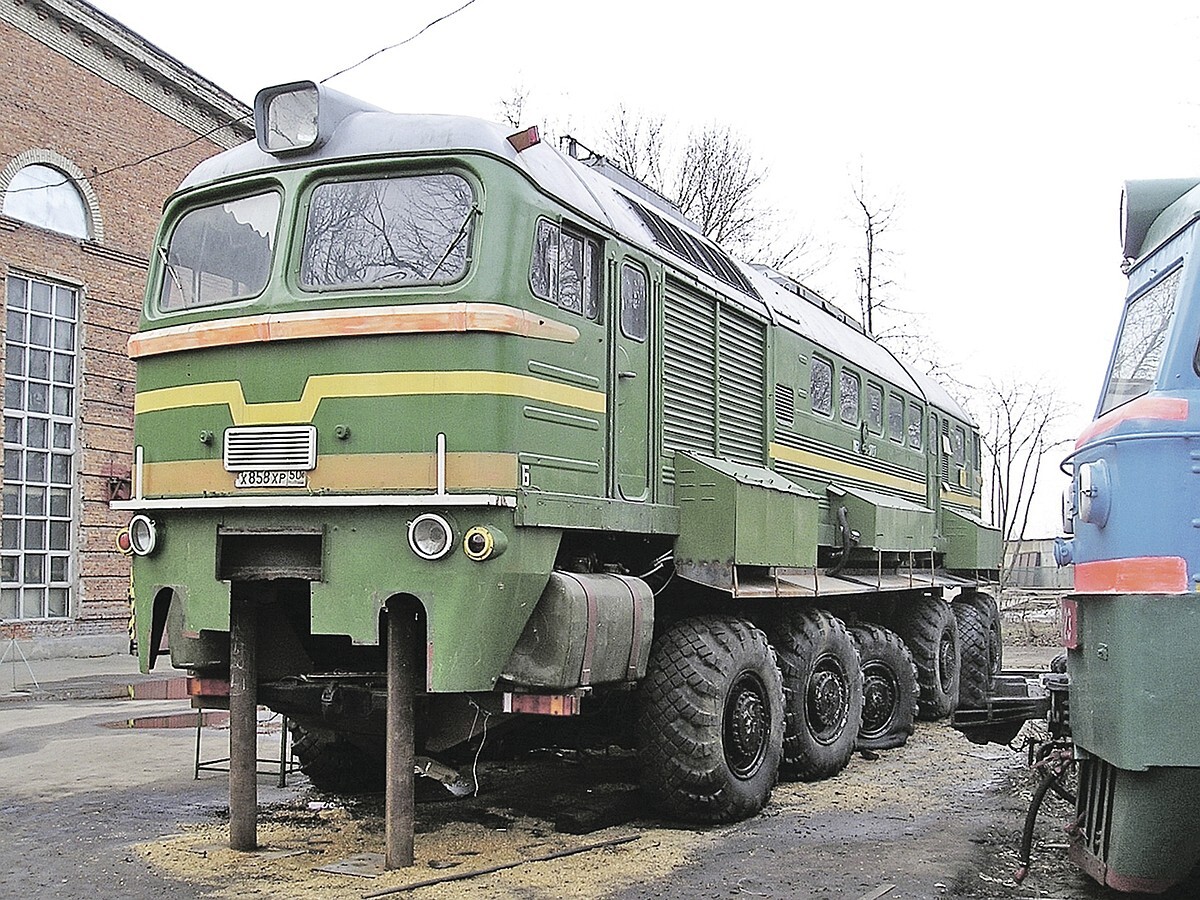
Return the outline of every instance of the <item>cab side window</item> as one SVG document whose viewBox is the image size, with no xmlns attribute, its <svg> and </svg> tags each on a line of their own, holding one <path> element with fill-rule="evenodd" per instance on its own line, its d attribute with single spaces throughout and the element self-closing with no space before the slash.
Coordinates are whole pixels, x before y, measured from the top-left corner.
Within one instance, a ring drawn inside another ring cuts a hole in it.
<svg viewBox="0 0 1200 900">
<path fill-rule="evenodd" d="M 530 272 L 530 285 L 534 295 L 551 302 L 563 309 L 595 320 L 598 314 L 600 289 L 600 246 L 597 240 L 571 231 L 545 219 L 538 219 Z"/>
<path fill-rule="evenodd" d="M 620 326 L 623 334 L 633 340 L 644 341 L 647 335 L 649 283 L 647 274 L 641 266 L 625 261 L 621 271 L 621 293 Z"/>
</svg>

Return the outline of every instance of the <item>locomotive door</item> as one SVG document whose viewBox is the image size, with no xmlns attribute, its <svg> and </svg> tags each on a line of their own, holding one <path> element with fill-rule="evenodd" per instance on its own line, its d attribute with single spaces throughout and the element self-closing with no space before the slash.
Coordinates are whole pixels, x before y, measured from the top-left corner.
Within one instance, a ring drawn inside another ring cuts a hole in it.
<svg viewBox="0 0 1200 900">
<path fill-rule="evenodd" d="M 929 508 L 934 511 L 935 528 L 940 532 L 942 518 L 941 513 L 941 494 L 944 475 L 944 465 L 943 461 L 945 450 L 943 446 L 941 426 L 939 416 L 931 410 L 929 418 L 930 424 L 927 445 L 927 501 Z"/>
<path fill-rule="evenodd" d="M 612 263 L 609 324 L 610 338 L 610 413 L 611 431 L 609 487 L 612 496 L 631 501 L 646 501 L 649 496 L 651 397 L 650 337 L 652 284 L 649 270 L 636 260 L 625 258 Z"/>
</svg>

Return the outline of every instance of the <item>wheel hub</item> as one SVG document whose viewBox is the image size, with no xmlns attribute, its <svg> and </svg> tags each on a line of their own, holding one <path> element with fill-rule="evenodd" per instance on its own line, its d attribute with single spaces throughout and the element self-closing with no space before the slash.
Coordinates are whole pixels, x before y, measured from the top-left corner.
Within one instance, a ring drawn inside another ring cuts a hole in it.
<svg viewBox="0 0 1200 900">
<path fill-rule="evenodd" d="M 938 656 L 939 680 L 943 691 L 949 692 L 953 678 L 954 642 L 948 631 L 943 634 L 938 650 Z"/>
<path fill-rule="evenodd" d="M 808 696 L 808 711 L 809 725 L 817 740 L 827 741 L 835 737 L 845 720 L 848 713 L 848 686 L 841 672 L 830 668 L 818 668 L 810 680 Z"/>
<path fill-rule="evenodd" d="M 726 760 L 734 774 L 740 778 L 750 777 L 758 768 L 765 754 L 769 728 L 769 710 L 764 698 L 764 687 L 753 675 L 745 674 L 736 682 L 726 704 L 724 738 Z"/>
<path fill-rule="evenodd" d="M 864 693 L 863 716 L 861 732 L 865 737 L 875 737 L 885 730 L 891 719 L 897 702 L 898 690 L 893 680 L 885 670 L 872 666 L 864 671 Z"/>
</svg>

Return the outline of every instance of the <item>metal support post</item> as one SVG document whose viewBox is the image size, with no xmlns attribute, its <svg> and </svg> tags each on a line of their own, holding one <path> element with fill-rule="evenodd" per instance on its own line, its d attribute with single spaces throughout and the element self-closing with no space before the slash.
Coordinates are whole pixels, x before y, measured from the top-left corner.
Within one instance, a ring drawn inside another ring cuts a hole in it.
<svg viewBox="0 0 1200 900">
<path fill-rule="evenodd" d="M 257 848 L 256 826 L 257 814 L 257 634 L 256 609 L 246 586 L 234 583 L 231 590 L 230 609 L 230 771 L 229 782 L 230 848 L 239 851 L 251 851 Z"/>
<path fill-rule="evenodd" d="M 398 608 L 389 608 L 386 615 L 387 627 L 386 788 L 385 801 L 385 868 L 392 869 L 412 866 L 414 856 L 414 657 L 414 618 L 411 612 Z"/>
</svg>

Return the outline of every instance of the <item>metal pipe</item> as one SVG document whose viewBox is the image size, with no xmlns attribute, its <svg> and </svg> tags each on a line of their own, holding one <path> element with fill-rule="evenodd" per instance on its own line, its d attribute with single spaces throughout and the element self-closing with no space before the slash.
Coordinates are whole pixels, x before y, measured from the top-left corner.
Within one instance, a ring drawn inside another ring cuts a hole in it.
<svg viewBox="0 0 1200 900">
<path fill-rule="evenodd" d="M 446 435 L 443 433 L 438 433 L 436 441 L 436 494 L 440 496 L 446 494 Z"/>
<path fill-rule="evenodd" d="M 387 635 L 386 775 L 385 810 L 385 869 L 392 869 L 412 866 L 414 855 L 414 722 L 413 699 L 415 690 L 414 677 L 414 621 L 412 613 L 399 606 L 386 611 Z"/>
<path fill-rule="evenodd" d="M 257 848 L 256 826 L 257 810 L 257 634 L 256 609 L 245 585 L 235 583 L 231 586 L 230 607 L 230 690 L 229 694 L 230 726 L 230 767 L 229 784 L 230 848 L 239 851 L 251 851 Z"/>
</svg>

